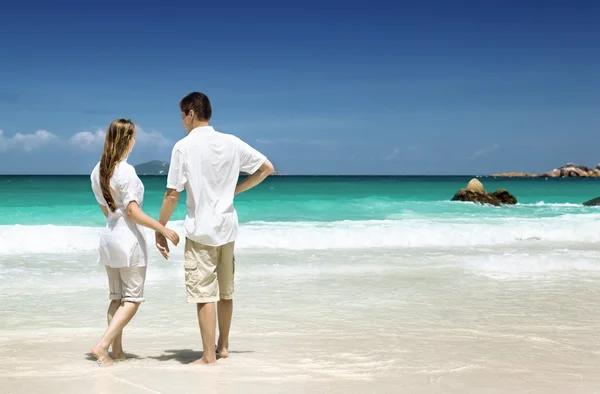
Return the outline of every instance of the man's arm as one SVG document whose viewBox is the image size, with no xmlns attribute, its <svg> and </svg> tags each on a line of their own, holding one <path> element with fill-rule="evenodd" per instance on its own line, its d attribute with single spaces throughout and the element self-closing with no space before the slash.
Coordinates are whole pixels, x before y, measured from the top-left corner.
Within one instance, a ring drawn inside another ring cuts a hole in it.
<svg viewBox="0 0 600 394">
<path fill-rule="evenodd" d="M 159 222 L 164 225 L 165 225 L 171 217 L 179 201 L 180 192 L 184 190 L 187 180 L 185 168 L 185 154 L 178 148 L 178 144 L 176 144 L 172 152 L 170 164 L 167 179 L 167 190 L 164 196 L 159 217 Z"/>
<path fill-rule="evenodd" d="M 185 184 L 187 183 L 185 167 L 185 160 L 184 153 L 178 147 L 178 143 L 173 147 L 167 180 L 167 190 L 164 196 L 158 220 L 162 225 L 166 225 L 170 219 L 179 201 L 180 192 L 184 190 Z M 155 235 L 156 247 L 166 260 L 167 258 L 170 251 L 166 238 L 161 234 L 157 232 Z"/>
<path fill-rule="evenodd" d="M 178 204 L 180 193 L 174 189 L 167 189 L 167 190 L 164 196 L 159 216 L 158 222 L 165 226 L 170 219 L 174 211 Z"/>
<path fill-rule="evenodd" d="M 274 172 L 274 167 L 271 162 L 266 158 L 262 165 L 252 174 L 247 177 L 241 182 L 237 184 L 235 191 L 235 196 L 250 189 L 259 184 L 270 175 Z"/>
<path fill-rule="evenodd" d="M 159 223 L 165 226 L 171 217 L 178 203 L 180 193 L 174 189 L 168 188 L 165 194 L 161 208 L 159 216 Z M 170 251 L 167 241 L 163 234 L 155 231 L 155 238 L 156 246 L 159 251 L 165 259 L 168 259 L 168 255 Z"/>
</svg>

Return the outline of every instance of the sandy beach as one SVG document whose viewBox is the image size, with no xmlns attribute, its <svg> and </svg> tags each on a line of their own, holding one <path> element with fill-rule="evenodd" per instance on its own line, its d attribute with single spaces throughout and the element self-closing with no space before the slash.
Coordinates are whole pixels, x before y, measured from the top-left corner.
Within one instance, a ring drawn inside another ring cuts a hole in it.
<svg viewBox="0 0 600 394">
<path fill-rule="evenodd" d="M 194 307 L 185 303 L 179 250 L 168 263 L 153 257 L 147 283 L 146 302 L 125 332 L 124 346 L 131 359 L 109 368 L 97 367 L 89 352 L 104 329 L 106 291 L 102 269 L 91 264 L 82 271 L 55 274 L 42 297 L 37 296 L 43 277 L 36 277 L 36 266 L 62 264 L 57 260 L 91 258 L 93 254 L 53 257 L 31 256 L 26 260 L 12 262 L 32 274 L 2 295 L 4 325 L 1 331 L 0 385 L 2 393 L 177 393 L 187 391 L 213 393 L 365 393 L 409 392 L 414 393 L 600 393 L 600 348 L 598 344 L 600 277 L 593 271 L 554 270 L 511 272 L 501 253 L 469 254 L 438 250 L 425 253 L 408 249 L 381 250 L 272 252 L 243 251 L 239 252 L 237 295 L 232 332 L 231 357 L 210 368 L 186 365 L 202 355 Z M 543 268 L 544 250 L 537 250 Z"/>
</svg>

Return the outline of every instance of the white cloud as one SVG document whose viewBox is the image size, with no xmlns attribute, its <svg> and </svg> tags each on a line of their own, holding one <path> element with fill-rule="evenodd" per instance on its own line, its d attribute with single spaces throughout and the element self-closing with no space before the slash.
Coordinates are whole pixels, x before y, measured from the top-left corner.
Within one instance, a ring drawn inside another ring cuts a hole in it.
<svg viewBox="0 0 600 394">
<path fill-rule="evenodd" d="M 45 130 L 39 130 L 32 134 L 24 134 L 18 133 L 9 138 L 4 137 L 4 133 L 0 129 L 0 151 L 16 150 L 27 151 L 27 152 L 35 150 L 51 142 L 58 140 L 57 136 Z"/>
<path fill-rule="evenodd" d="M 167 138 L 161 133 L 157 131 L 153 131 L 145 132 L 142 128 L 138 126 L 136 130 L 136 137 L 137 143 L 147 146 L 162 147 L 172 147 L 173 142 Z"/>
<path fill-rule="evenodd" d="M 69 141 L 73 145 L 81 149 L 88 150 L 92 150 L 97 148 L 103 146 L 106 133 L 102 130 L 98 130 L 94 133 L 87 131 L 79 132 L 72 136 Z"/>
<path fill-rule="evenodd" d="M 106 132 L 103 130 L 99 129 L 95 132 L 85 131 L 79 132 L 66 139 L 61 138 L 56 135 L 45 130 L 39 130 L 32 134 L 24 134 L 18 133 L 7 139 L 1 129 L 0 131 L 0 151 L 17 150 L 28 152 L 39 149 L 51 143 L 60 142 L 62 146 L 68 146 L 82 150 L 98 150 L 103 148 Z M 159 132 L 156 131 L 146 132 L 138 126 L 137 130 L 136 139 L 139 146 L 150 147 L 165 147 L 169 148 L 173 145 L 171 141 Z"/>
<path fill-rule="evenodd" d="M 71 144 L 81 149 L 88 150 L 93 150 L 100 149 L 104 144 L 106 132 L 103 130 L 99 129 L 95 132 L 91 132 L 87 131 L 79 132 L 72 136 L 69 140 Z M 140 144 L 140 146 L 161 147 L 169 147 L 173 144 L 171 141 L 159 132 L 155 131 L 149 132 L 145 132 L 139 125 L 136 129 L 136 144 Z"/>
</svg>

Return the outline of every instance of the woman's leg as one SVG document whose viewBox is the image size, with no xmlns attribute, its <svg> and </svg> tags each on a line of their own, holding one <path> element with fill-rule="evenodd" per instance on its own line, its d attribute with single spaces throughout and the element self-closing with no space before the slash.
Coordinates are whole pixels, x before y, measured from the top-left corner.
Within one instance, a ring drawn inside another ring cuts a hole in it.
<svg viewBox="0 0 600 394">
<path fill-rule="evenodd" d="M 100 364 L 104 366 L 113 364 L 114 360 L 124 359 L 122 340 L 123 329 L 133 317 L 137 311 L 139 303 L 143 301 L 143 285 L 145 278 L 145 267 L 137 267 L 137 260 L 133 260 L 134 266 L 119 269 L 117 268 L 106 267 L 109 281 L 111 303 L 107 315 L 108 326 L 103 336 L 95 347 L 93 348 L 92 353 L 98 360 Z M 109 354 L 109 348 L 112 344 L 112 359 Z"/>
<path fill-rule="evenodd" d="M 122 292 L 122 283 L 120 273 L 118 268 L 114 268 L 107 266 L 105 266 L 109 284 L 109 297 L 111 301 L 107 313 L 107 322 L 109 327 L 115 314 L 121 304 Z M 108 349 L 104 350 L 95 348 L 92 353 L 98 360 L 101 365 L 110 365 L 113 363 L 113 359 L 108 355 Z"/>
<path fill-rule="evenodd" d="M 139 306 L 139 302 L 133 302 L 125 301 L 117 310 L 112 318 L 108 327 L 98 344 L 93 348 L 92 353 L 99 361 L 103 365 L 111 365 L 114 361 L 108 354 L 109 346 L 114 342 L 118 335 L 122 333 L 123 328 L 128 324 L 135 314 Z"/>
<path fill-rule="evenodd" d="M 117 334 L 111 346 L 112 350 L 112 356 L 113 360 L 124 360 L 125 358 L 123 351 L 122 344 L 122 331 Z M 121 300 L 112 300 L 107 313 L 107 322 L 109 326 L 116 312 L 121 305 Z"/>
<path fill-rule="evenodd" d="M 146 274 L 146 266 L 139 267 L 141 255 L 139 247 L 133 253 L 130 267 L 120 269 L 120 273 L 122 284 L 122 308 L 125 302 L 135 303 L 139 304 L 144 301 L 143 293 Z M 117 336 L 113 344 L 112 355 L 115 360 L 122 361 L 126 359 L 123 349 L 122 340 L 123 332 L 121 331 Z"/>
<path fill-rule="evenodd" d="M 108 320 L 108 327 L 100 341 L 94 348 L 92 352 L 98 359 L 102 365 L 109 365 L 114 362 L 113 358 L 119 360 L 125 359 L 122 343 L 123 329 L 131 320 L 136 313 L 140 303 L 144 301 L 143 292 L 146 274 L 146 266 L 139 267 L 140 259 L 139 247 L 134 252 L 130 266 L 118 269 L 107 267 L 107 271 L 111 290 L 111 299 L 115 300 L 119 298 L 117 308 L 111 315 L 111 310 L 109 307 Z M 112 344 L 112 359 L 108 354 L 108 350 Z M 114 306 L 111 302 L 111 308 Z"/>
</svg>

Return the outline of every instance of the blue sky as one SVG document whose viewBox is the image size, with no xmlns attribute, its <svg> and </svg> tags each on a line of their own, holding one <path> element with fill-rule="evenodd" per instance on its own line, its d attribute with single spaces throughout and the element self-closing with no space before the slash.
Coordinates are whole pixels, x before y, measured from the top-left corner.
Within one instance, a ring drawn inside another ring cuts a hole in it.
<svg viewBox="0 0 600 394">
<path fill-rule="evenodd" d="M 63 10 L 53 3 L 26 2 L 3 5 L 0 19 L 0 173 L 88 174 L 101 154 L 102 132 L 115 117 L 130 117 L 142 130 L 130 161 L 134 164 L 153 159 L 168 160 L 173 143 L 184 136 L 177 103 L 187 92 L 204 91 L 213 103 L 213 126 L 220 131 L 235 134 L 266 154 L 281 172 L 292 174 L 481 174 L 503 171 L 548 171 L 569 161 L 594 166 L 600 161 L 600 3 L 589 1 L 380 1 L 336 3 L 324 0 L 296 2 L 243 2 L 239 1 L 150 3 L 62 2 Z"/>
</svg>

